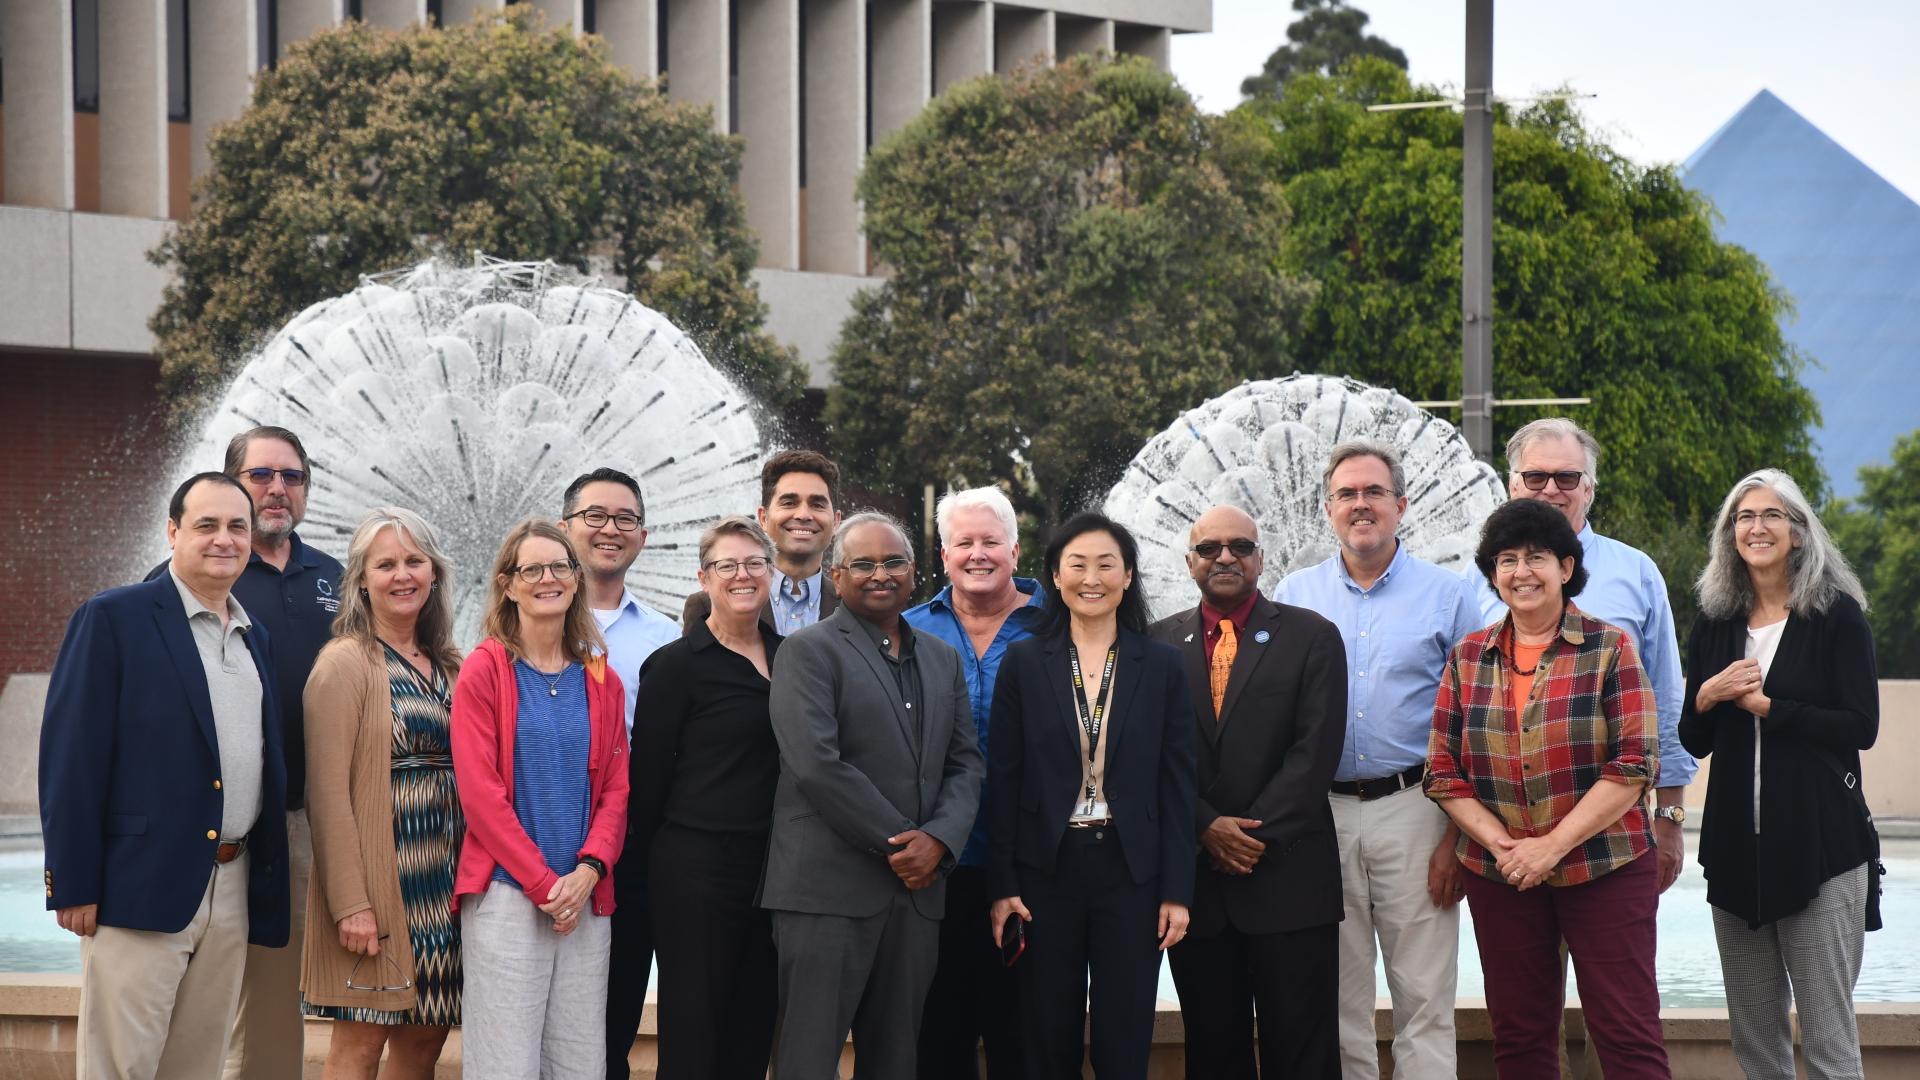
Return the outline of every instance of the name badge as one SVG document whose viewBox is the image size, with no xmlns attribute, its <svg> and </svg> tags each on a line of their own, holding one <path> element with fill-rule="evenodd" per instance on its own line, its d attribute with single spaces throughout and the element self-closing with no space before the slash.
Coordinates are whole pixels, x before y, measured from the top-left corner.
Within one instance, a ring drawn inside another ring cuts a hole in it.
<svg viewBox="0 0 1920 1080">
<path fill-rule="evenodd" d="M 1106 800 L 1092 799 L 1081 799 L 1076 803 L 1074 812 L 1070 817 L 1070 822 L 1089 821 L 1096 821 L 1112 817 Z"/>
</svg>

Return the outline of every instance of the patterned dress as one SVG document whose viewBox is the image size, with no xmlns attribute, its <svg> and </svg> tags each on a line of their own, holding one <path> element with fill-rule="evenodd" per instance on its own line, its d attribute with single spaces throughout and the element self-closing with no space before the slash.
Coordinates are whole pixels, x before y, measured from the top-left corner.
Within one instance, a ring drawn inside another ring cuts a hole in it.
<svg viewBox="0 0 1920 1080">
<path fill-rule="evenodd" d="M 430 681 L 389 646 L 385 648 L 393 715 L 391 763 L 394 837 L 399 883 L 414 960 L 415 1009 L 395 1011 L 359 1007 L 302 1005 L 306 1015 L 363 1023 L 456 1026 L 460 1023 L 462 972 L 458 922 L 452 912 L 454 875 L 464 824 L 456 791 L 450 744 L 451 683 L 437 667 Z M 366 986 L 388 985 L 399 977 L 394 967 L 373 956 L 360 965 L 355 980 Z"/>
</svg>

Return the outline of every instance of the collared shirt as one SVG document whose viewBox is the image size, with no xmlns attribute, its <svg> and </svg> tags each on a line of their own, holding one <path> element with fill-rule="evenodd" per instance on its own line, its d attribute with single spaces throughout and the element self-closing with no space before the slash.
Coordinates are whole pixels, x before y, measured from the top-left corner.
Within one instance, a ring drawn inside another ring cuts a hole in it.
<svg viewBox="0 0 1920 1080">
<path fill-rule="evenodd" d="M 1242 636 L 1258 594 L 1256 590 L 1251 593 L 1233 611 L 1222 613 L 1203 600 L 1199 607 L 1202 623 L 1202 636 L 1207 664 L 1211 668 L 1215 646 L 1221 635 L 1220 622 L 1229 622 L 1234 626 L 1237 638 Z"/>
<path fill-rule="evenodd" d="M 226 622 L 223 627 L 221 614 L 206 606 L 169 569 L 169 573 L 181 599 L 204 672 L 213 713 L 221 775 L 222 813 L 220 838 L 237 841 L 250 833 L 262 810 L 265 743 L 262 722 L 263 687 L 244 635 L 252 624 L 242 604 L 231 593 L 226 600 Z"/>
<path fill-rule="evenodd" d="M 1276 589 L 1274 600 L 1315 611 L 1338 626 L 1347 652 L 1348 709 L 1341 758 L 1333 778 L 1337 781 L 1371 780 L 1391 776 L 1425 762 L 1438 685 L 1452 647 L 1482 624 L 1466 582 L 1456 574 L 1413 556 L 1401 542 L 1387 568 L 1369 587 L 1363 589 L 1353 580 L 1340 554 L 1290 574 Z"/>
<path fill-rule="evenodd" d="M 974 723 L 982 756 L 988 753 L 990 712 L 998 670 L 1009 645 L 1035 635 L 1045 621 L 1044 590 L 1036 579 L 1014 577 L 1013 584 L 1028 600 L 1008 614 L 984 654 L 976 655 L 974 646 L 952 605 L 952 586 L 944 587 L 934 598 L 905 612 L 901 617 L 918 631 L 924 631 L 954 647 L 960 655 Z M 986 862 L 988 797 L 983 787 L 980 803 L 981 808 L 959 860 L 960 865 L 984 866 Z"/>
<path fill-rule="evenodd" d="M 908 725 L 915 741 L 913 749 L 917 755 L 922 749 L 919 743 L 921 725 L 917 715 L 923 701 L 921 680 L 914 649 L 914 633 L 910 624 L 903 619 L 898 623 L 899 656 L 892 655 L 890 637 L 881 628 L 866 620 L 856 617 L 855 621 L 861 626 L 888 666 L 911 721 Z"/>
<path fill-rule="evenodd" d="M 1670 600 L 1662 573 L 1650 557 L 1634 547 L 1595 533 L 1589 521 L 1579 532 L 1588 582 L 1576 599 L 1583 611 L 1628 633 L 1641 657 L 1656 700 L 1663 787 L 1687 786 L 1698 771 L 1698 765 L 1679 743 L 1678 724 L 1685 691 L 1684 673 Z M 1506 613 L 1506 605 L 1475 568 L 1467 570 L 1477 583 L 1482 625 L 1493 623 Z"/>
<path fill-rule="evenodd" d="M 776 629 L 784 637 L 819 621 L 824 570 L 817 571 L 809 577 L 797 579 L 788 577 L 775 566 L 770 601 L 775 618 Z"/>
<path fill-rule="evenodd" d="M 608 666 L 621 678 L 625 699 L 624 719 L 630 739 L 634 723 L 634 711 L 641 667 L 655 650 L 679 637 L 682 630 L 671 618 L 639 602 L 630 590 L 624 589 L 617 608 L 611 610 L 591 609 L 607 645 Z"/>
<path fill-rule="evenodd" d="M 1632 642 L 1619 629 L 1586 615 L 1569 603 L 1559 633 L 1534 676 L 1533 693 L 1517 715 L 1510 705 L 1506 652 L 1510 620 L 1470 633 L 1452 652 L 1442 678 L 1434 711 L 1425 792 L 1433 799 L 1474 798 L 1500 819 L 1514 838 L 1546 836 L 1598 782 L 1654 783 L 1660 775 L 1653 696 Z M 1652 848 L 1650 821 L 1643 800 L 1636 800 L 1623 816 L 1568 853 L 1547 879 L 1549 886 L 1579 885 L 1625 865 Z M 1490 880 L 1505 880 L 1493 856 L 1463 831 L 1455 851 L 1466 868 Z"/>
</svg>

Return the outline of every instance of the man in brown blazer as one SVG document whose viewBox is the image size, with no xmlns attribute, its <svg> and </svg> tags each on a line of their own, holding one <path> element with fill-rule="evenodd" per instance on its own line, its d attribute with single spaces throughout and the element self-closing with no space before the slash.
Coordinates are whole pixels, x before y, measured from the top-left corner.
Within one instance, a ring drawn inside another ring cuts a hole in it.
<svg viewBox="0 0 1920 1080">
<path fill-rule="evenodd" d="M 1202 604 L 1156 623 L 1152 636 L 1181 650 L 1185 657 L 1198 727 L 1196 827 L 1201 847 L 1189 936 L 1169 953 L 1186 1029 L 1186 1074 L 1225 1080 L 1290 1077 L 1337 1078 L 1338 925 L 1344 914 L 1334 825 L 1326 796 L 1343 744 L 1347 678 L 1344 644 L 1335 625 L 1307 609 L 1274 603 L 1258 594 L 1262 561 L 1257 523 L 1235 506 L 1215 506 L 1199 517 L 1191 531 L 1187 564 L 1202 593 Z M 1258 1017 L 1257 1073 L 1254 1039 L 1256 1008 Z"/>
<path fill-rule="evenodd" d="M 840 600 L 828 575 L 823 570 L 823 557 L 843 515 L 836 509 L 840 475 L 836 464 L 823 454 L 806 450 L 789 450 L 774 455 L 763 465 L 761 503 L 756 516 L 776 547 L 774 575 L 761 619 L 784 637 L 826 618 L 837 608 Z M 694 591 L 683 604 L 682 630 L 708 618 L 711 602 L 703 591 Z"/>
</svg>

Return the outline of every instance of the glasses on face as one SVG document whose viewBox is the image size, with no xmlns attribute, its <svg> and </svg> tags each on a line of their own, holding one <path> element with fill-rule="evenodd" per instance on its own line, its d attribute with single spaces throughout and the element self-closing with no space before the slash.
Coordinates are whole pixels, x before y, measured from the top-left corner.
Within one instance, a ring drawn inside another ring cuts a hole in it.
<svg viewBox="0 0 1920 1080">
<path fill-rule="evenodd" d="M 549 563 L 535 563 L 522 565 L 515 568 L 515 572 L 520 580 L 528 584 L 539 583 L 550 571 L 556 581 L 566 582 L 574 578 L 577 567 L 572 561 L 556 561 Z"/>
<path fill-rule="evenodd" d="M 873 576 L 877 571 L 883 570 L 890 576 L 898 576 L 912 567 L 912 560 L 905 558 L 896 557 L 881 561 L 863 559 L 854 560 L 844 564 L 844 568 L 856 577 L 864 578 Z"/>
<path fill-rule="evenodd" d="M 1763 511 L 1741 510 L 1734 515 L 1734 523 L 1740 528 L 1749 528 L 1757 521 L 1770 528 L 1775 528 L 1783 525 L 1792 520 L 1788 514 L 1778 509 L 1770 508 Z"/>
<path fill-rule="evenodd" d="M 1189 550 L 1203 559 L 1217 559 L 1223 550 L 1230 552 L 1235 558 L 1242 559 L 1249 558 L 1259 551 L 1259 546 L 1255 541 L 1244 539 L 1238 539 L 1227 542 L 1211 541 L 1203 541 L 1192 546 Z"/>
<path fill-rule="evenodd" d="M 578 511 L 565 516 L 563 520 L 578 518 L 590 528 L 602 528 L 611 520 L 619 532 L 633 532 L 641 526 L 642 520 L 636 515 L 624 513 L 611 514 L 596 508 Z"/>
<path fill-rule="evenodd" d="M 411 989 L 414 985 L 413 980 L 404 976 L 388 947 L 390 934 L 382 934 L 377 938 L 380 948 L 379 961 L 376 965 L 377 973 L 383 975 L 391 971 L 391 978 L 400 980 L 394 985 L 364 985 L 357 982 L 361 967 L 370 957 L 363 953 L 357 960 L 346 981 L 347 990 L 389 992 Z"/>
<path fill-rule="evenodd" d="M 1559 561 L 1551 552 L 1534 551 L 1527 553 L 1524 557 L 1505 552 L 1495 558 L 1495 569 L 1502 574 L 1513 574 L 1522 563 L 1532 572 L 1540 575 Z"/>
<path fill-rule="evenodd" d="M 743 559 L 726 559 L 716 560 L 703 564 L 703 568 L 722 577 L 731 577 L 743 569 L 747 576 L 756 578 L 766 575 L 771 565 L 771 560 L 763 556 L 756 556 Z"/>
<path fill-rule="evenodd" d="M 242 470 L 239 475 L 257 486 L 268 486 L 277 474 L 287 488 L 294 488 L 305 486 L 309 478 L 309 473 L 301 469 L 277 469 L 261 467 Z"/>
<path fill-rule="evenodd" d="M 1564 470 L 1551 472 L 1539 470 L 1529 470 L 1518 473 L 1526 489 L 1533 491 L 1543 491 L 1550 479 L 1560 491 L 1572 491 L 1578 487 L 1585 475 L 1581 470 Z"/>
<path fill-rule="evenodd" d="M 1363 489 L 1343 488 L 1334 490 L 1329 496 L 1329 501 L 1341 505 L 1350 505 L 1363 499 L 1371 503 L 1381 503 L 1390 501 L 1398 497 L 1399 492 L 1377 485 L 1371 485 Z"/>
</svg>

